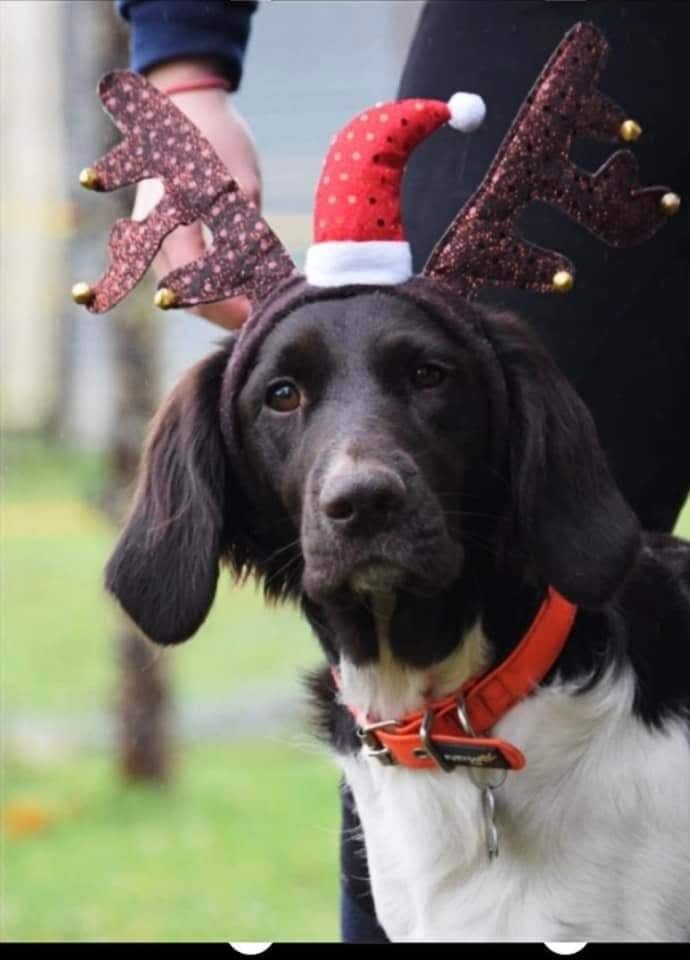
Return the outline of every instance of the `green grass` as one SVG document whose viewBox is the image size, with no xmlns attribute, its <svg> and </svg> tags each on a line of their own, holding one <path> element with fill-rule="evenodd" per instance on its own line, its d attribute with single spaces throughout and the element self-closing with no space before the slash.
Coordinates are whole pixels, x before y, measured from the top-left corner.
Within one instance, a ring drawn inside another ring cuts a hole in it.
<svg viewBox="0 0 690 960">
<path fill-rule="evenodd" d="M 1 937 L 6 940 L 330 940 L 337 939 L 337 772 L 304 733 L 301 747 L 282 741 L 279 728 L 273 738 L 237 746 L 188 746 L 179 751 L 175 777 L 168 789 L 147 789 L 121 783 L 113 754 L 66 753 L 50 756 L 34 749 L 22 757 L 5 750 L 3 761 L 3 867 Z M 2 445 L 3 494 L 0 565 L 1 688 L 3 713 L 67 717 L 112 707 L 118 684 L 113 627 L 116 613 L 101 587 L 102 568 L 117 536 L 95 507 L 104 475 L 103 465 L 92 455 L 55 448 L 35 439 L 13 438 Z M 233 590 L 226 575 L 209 619 L 190 644 L 166 651 L 150 646 L 151 656 L 168 662 L 176 702 L 226 700 L 259 684 L 279 685 L 298 693 L 300 672 L 320 661 L 317 645 L 296 613 L 288 608 L 269 610 L 252 586 Z M 36 812 L 50 821 L 46 828 L 14 836 L 11 824 Z"/>
<path fill-rule="evenodd" d="M 78 450 L 34 434 L 3 435 L 0 447 L 0 475 L 2 482 L 2 496 L 5 501 L 21 501 L 45 499 L 53 501 L 66 498 L 96 499 L 102 491 L 106 470 L 104 458 L 97 453 Z"/>
<path fill-rule="evenodd" d="M 2 507 L 2 556 L 0 560 L 3 697 L 4 710 L 72 712 L 106 706 L 114 695 L 117 680 L 113 634 L 116 609 L 102 589 L 102 571 L 117 535 L 95 508 L 79 504 L 78 495 L 98 492 L 94 485 L 101 469 L 91 456 L 60 451 L 52 454 L 37 442 L 11 442 L 5 470 L 7 496 Z M 301 670 L 321 662 L 318 647 L 301 617 L 290 607 L 268 608 L 253 583 L 237 589 L 226 572 L 221 575 L 217 599 L 205 624 L 189 644 L 167 649 L 150 647 L 150 656 L 167 661 L 177 696 L 186 699 L 222 699 L 257 683 L 283 683 L 297 689 Z"/>
<path fill-rule="evenodd" d="M 116 533 L 96 525 L 91 529 L 35 536 L 5 535 L 2 542 L 3 644 L 4 705 L 7 710 L 55 711 L 70 712 L 104 706 L 110 700 L 116 682 L 115 649 L 112 635 L 116 612 L 101 587 L 102 570 Z M 290 608 L 269 609 L 252 585 L 233 590 L 226 574 L 222 579 L 217 600 L 205 625 L 188 645 L 164 649 L 150 647 L 150 656 L 168 662 L 177 695 L 186 699 L 222 698 L 245 689 L 248 684 L 273 681 L 297 684 L 301 668 L 320 662 L 316 643 L 298 614 Z"/>
<path fill-rule="evenodd" d="M 115 778 L 109 757 L 86 755 L 43 770 L 17 761 L 6 763 L 5 814 L 28 804 L 38 805 L 52 821 L 40 830 L 4 839 L 1 936 L 5 940 L 57 941 L 188 940 L 337 940 L 337 773 L 328 759 L 292 745 L 258 744 L 243 746 L 204 746 L 186 750 L 174 785 L 168 789 L 125 786 Z"/>
</svg>

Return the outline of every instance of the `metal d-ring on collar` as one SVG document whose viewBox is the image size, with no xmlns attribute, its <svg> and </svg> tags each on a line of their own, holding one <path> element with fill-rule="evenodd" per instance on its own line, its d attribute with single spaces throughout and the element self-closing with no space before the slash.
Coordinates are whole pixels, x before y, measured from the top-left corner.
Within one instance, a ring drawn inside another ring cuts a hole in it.
<svg viewBox="0 0 690 960">
<path fill-rule="evenodd" d="M 433 710 L 427 710 L 424 715 L 419 732 L 420 739 L 427 754 L 437 765 L 441 769 L 446 772 L 453 772 L 457 769 L 455 765 L 448 761 L 431 737 L 431 729 L 434 717 Z M 463 694 L 461 694 L 457 702 L 457 713 L 461 724 L 467 734 L 472 737 L 477 736 L 468 718 Z M 472 767 L 469 772 L 472 773 Z"/>
<path fill-rule="evenodd" d="M 456 706 L 457 714 L 462 726 L 468 735 L 475 738 L 477 735 L 471 723 L 467 712 L 465 698 L 463 693 L 461 693 L 458 699 Z"/>
<path fill-rule="evenodd" d="M 456 706 L 457 714 L 461 724 L 469 737 L 474 737 L 478 736 L 472 725 L 467 711 L 464 694 L 460 694 Z M 487 786 L 486 782 L 482 782 L 477 779 L 478 770 L 470 766 L 469 770 L 470 778 L 475 785 L 482 791 Z M 490 789 L 496 789 L 504 784 L 508 771 L 506 768 L 499 771 L 499 779 L 489 785 Z M 483 775 L 486 775 L 487 771 L 483 771 Z"/>
<path fill-rule="evenodd" d="M 433 710 L 427 710 L 424 715 L 419 732 L 421 742 L 428 755 L 440 768 L 446 772 L 452 772 L 455 768 L 443 755 L 432 739 L 430 732 L 434 716 Z"/>
</svg>

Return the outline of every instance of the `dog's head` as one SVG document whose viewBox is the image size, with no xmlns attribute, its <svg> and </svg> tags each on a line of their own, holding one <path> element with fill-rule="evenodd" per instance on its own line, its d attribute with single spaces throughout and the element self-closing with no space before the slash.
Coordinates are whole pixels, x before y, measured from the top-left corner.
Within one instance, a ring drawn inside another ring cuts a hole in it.
<svg viewBox="0 0 690 960">
<path fill-rule="evenodd" d="M 638 548 L 638 524 L 613 483 L 587 410 L 540 346 L 516 318 L 483 310 L 421 278 L 395 287 L 319 290 L 294 280 L 263 308 L 238 338 L 190 370 L 154 420 L 131 515 L 107 569 L 107 586 L 148 637 L 165 644 L 191 637 L 203 621 L 213 600 L 221 560 L 239 573 L 256 571 L 271 596 L 301 598 L 313 621 L 339 619 L 338 640 L 357 661 L 373 655 L 357 625 L 358 596 L 363 592 L 395 590 L 400 598 L 397 615 L 408 623 L 401 653 L 409 660 L 437 659 L 458 641 L 457 620 L 470 617 L 468 585 L 503 567 L 537 583 L 550 584 L 574 603 L 594 608 L 608 600 L 620 584 Z M 414 631 L 417 617 L 431 614 L 437 637 L 434 651 L 420 650 Z M 328 648 L 333 630 L 319 631 Z"/>
</svg>

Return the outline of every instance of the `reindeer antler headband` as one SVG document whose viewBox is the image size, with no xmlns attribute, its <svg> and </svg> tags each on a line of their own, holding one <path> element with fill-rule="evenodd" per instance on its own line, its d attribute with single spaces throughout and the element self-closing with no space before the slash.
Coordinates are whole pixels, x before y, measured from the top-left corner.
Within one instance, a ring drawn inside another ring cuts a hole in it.
<svg viewBox="0 0 690 960">
<path fill-rule="evenodd" d="M 680 198 L 665 187 L 639 188 L 637 161 L 628 150 L 618 151 L 594 174 L 581 170 L 568 158 L 573 138 L 582 136 L 610 142 L 636 140 L 642 129 L 596 88 L 609 47 L 596 27 L 582 23 L 571 29 L 552 56 L 517 115 L 482 184 L 460 212 L 427 261 L 422 275 L 443 282 L 469 297 L 486 285 L 511 286 L 543 292 L 568 292 L 574 281 L 574 267 L 565 256 L 530 244 L 517 233 L 516 221 L 525 207 L 536 199 L 558 208 L 609 245 L 626 246 L 646 241 L 680 205 Z M 296 269 L 284 247 L 220 162 L 212 148 L 183 114 L 139 75 L 115 71 L 100 81 L 99 97 L 126 139 L 80 176 L 84 187 L 108 191 L 150 177 L 164 182 L 165 195 L 145 221 L 119 220 L 109 239 L 110 265 L 96 285 L 76 284 L 72 296 L 94 312 L 104 312 L 124 297 L 142 277 L 166 235 L 179 225 L 201 220 L 213 231 L 213 245 L 201 258 L 168 274 L 160 283 L 155 303 L 164 308 L 192 306 L 243 294 L 257 303 Z M 406 158 L 418 143 L 445 122 L 469 132 L 483 119 L 483 102 L 472 94 L 456 94 L 449 102 L 410 100 L 380 104 L 358 115 L 332 141 L 318 187 L 315 214 L 315 242 L 306 254 L 306 281 L 315 286 L 400 284 L 411 275 L 411 260 L 400 222 L 399 189 Z"/>
</svg>

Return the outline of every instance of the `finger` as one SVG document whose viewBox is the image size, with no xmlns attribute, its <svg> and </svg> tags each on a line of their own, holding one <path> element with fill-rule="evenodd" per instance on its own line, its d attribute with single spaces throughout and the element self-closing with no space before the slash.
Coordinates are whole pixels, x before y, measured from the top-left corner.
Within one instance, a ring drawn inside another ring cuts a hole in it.
<svg viewBox="0 0 690 960">
<path fill-rule="evenodd" d="M 136 221 L 141 221 L 145 219 L 151 211 L 158 203 L 163 195 L 164 189 L 163 184 L 158 178 L 140 181 L 137 186 L 132 214 L 132 219 Z"/>
<path fill-rule="evenodd" d="M 140 222 L 144 220 L 158 203 L 163 195 L 164 189 L 162 182 L 157 179 L 148 179 L 138 183 L 131 218 L 135 221 Z M 165 241 L 156 254 L 152 262 L 154 273 L 159 279 L 171 270 L 170 262 L 164 247 Z"/>
<path fill-rule="evenodd" d="M 153 266 L 156 277 L 160 280 L 172 271 L 197 259 L 205 253 L 206 249 L 202 233 L 201 224 L 198 222 L 188 226 L 181 226 L 172 231 L 164 241 L 153 262 Z"/>
<path fill-rule="evenodd" d="M 261 193 L 262 189 L 261 176 L 258 166 L 254 161 L 254 156 L 248 153 L 245 155 L 241 155 L 241 162 L 235 162 L 235 168 L 232 173 L 243 193 L 260 209 L 261 205 Z"/>
<path fill-rule="evenodd" d="M 238 297 L 192 308 L 189 312 L 202 317 L 208 321 L 228 330 L 235 330 L 242 326 L 249 315 L 251 308 L 250 301 L 245 297 Z"/>
<path fill-rule="evenodd" d="M 167 236 L 163 244 L 163 249 L 173 270 L 185 265 L 202 256 L 206 251 L 200 222 L 196 222 L 190 225 L 178 227 Z"/>
</svg>

